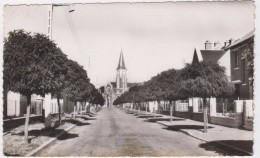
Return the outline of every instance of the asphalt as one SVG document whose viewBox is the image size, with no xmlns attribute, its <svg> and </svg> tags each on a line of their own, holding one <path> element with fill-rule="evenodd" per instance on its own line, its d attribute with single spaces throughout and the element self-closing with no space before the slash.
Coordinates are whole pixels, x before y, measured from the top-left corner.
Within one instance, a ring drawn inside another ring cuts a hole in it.
<svg viewBox="0 0 260 158">
<path fill-rule="evenodd" d="M 121 110 L 113 108 L 103 108 L 97 115 L 95 120 L 89 120 L 87 124 L 82 124 L 77 126 L 50 145 L 37 153 L 33 156 L 223 156 L 243 155 L 243 153 L 239 153 L 226 148 L 220 145 L 214 144 L 210 144 L 204 141 L 196 139 L 180 132 L 165 127 L 165 126 L 147 121 L 147 119 L 139 118 L 133 114 L 128 114 Z"/>
<path fill-rule="evenodd" d="M 253 138 L 254 132 L 249 130 L 234 128 L 227 127 L 219 125 L 211 124 L 209 122 L 208 127 L 209 127 L 208 132 L 204 133 L 204 126 L 202 122 L 197 121 L 189 119 L 182 118 L 176 117 L 172 117 L 172 122 L 170 122 L 170 117 L 166 115 L 162 115 L 154 114 L 147 112 L 140 112 L 136 110 L 131 109 L 130 111 L 125 109 L 126 113 L 132 113 L 138 116 L 143 116 L 143 118 L 147 118 L 150 122 L 156 122 L 163 125 L 172 130 L 179 131 L 197 139 L 207 142 L 209 144 L 219 144 L 228 148 L 236 151 L 241 152 L 248 156 L 253 155 Z M 156 118 L 152 116 L 153 115 L 157 116 L 156 117 Z"/>
</svg>

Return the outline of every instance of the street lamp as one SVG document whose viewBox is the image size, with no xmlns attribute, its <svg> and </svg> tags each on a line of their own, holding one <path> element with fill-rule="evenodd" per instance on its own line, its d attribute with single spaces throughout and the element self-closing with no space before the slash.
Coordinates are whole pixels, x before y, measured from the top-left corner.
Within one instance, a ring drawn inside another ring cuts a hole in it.
<svg viewBox="0 0 260 158">
<path fill-rule="evenodd" d="M 70 6 L 67 4 L 51 4 L 48 8 L 48 30 L 47 34 L 50 40 L 52 40 L 52 27 L 53 13 L 53 8 L 55 7 L 59 7 Z M 76 10 L 72 9 L 68 11 L 70 13 L 75 11 Z"/>
<path fill-rule="evenodd" d="M 44 104 L 44 112 L 43 116 L 45 121 L 45 128 L 47 128 L 51 127 L 51 119 L 50 115 L 51 111 L 51 95 L 49 94 L 45 94 L 45 99 L 42 101 L 46 102 Z M 53 4 L 52 4 L 48 6 L 48 30 L 47 35 L 50 40 L 52 40 L 52 28 L 53 12 L 53 8 L 55 7 L 66 6 L 70 6 L 66 4 L 61 5 Z M 68 12 L 70 13 L 74 11 L 75 10 L 69 10 Z"/>
</svg>

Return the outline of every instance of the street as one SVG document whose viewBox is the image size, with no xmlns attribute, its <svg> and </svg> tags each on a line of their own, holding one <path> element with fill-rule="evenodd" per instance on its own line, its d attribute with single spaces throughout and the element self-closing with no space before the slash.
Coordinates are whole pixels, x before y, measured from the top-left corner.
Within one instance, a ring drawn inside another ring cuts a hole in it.
<svg viewBox="0 0 260 158">
<path fill-rule="evenodd" d="M 205 142 L 196 139 L 179 132 L 166 129 L 165 127 L 156 123 L 151 123 L 130 114 L 126 114 L 125 112 L 115 108 L 103 108 L 97 115 L 95 120 L 89 120 L 88 123 L 76 127 L 54 143 L 37 153 L 35 156 L 209 156 L 230 155 L 234 155 L 231 150 L 226 150 L 222 148 L 213 146 L 201 147 Z"/>
</svg>

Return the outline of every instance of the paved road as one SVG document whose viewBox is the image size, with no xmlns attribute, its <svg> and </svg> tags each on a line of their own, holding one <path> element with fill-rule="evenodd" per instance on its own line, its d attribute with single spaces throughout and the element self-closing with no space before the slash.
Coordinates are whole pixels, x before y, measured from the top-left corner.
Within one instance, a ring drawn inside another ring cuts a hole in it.
<svg viewBox="0 0 260 158">
<path fill-rule="evenodd" d="M 156 123 L 147 122 L 143 119 L 137 118 L 134 115 L 128 114 L 118 109 L 112 108 L 107 109 L 103 108 L 99 113 L 96 120 L 87 121 L 91 124 L 89 124 L 78 126 L 51 145 L 37 154 L 36 156 L 204 156 L 232 155 L 232 152 L 228 152 L 223 149 L 205 144 L 206 143 L 188 136 L 182 133 L 165 129 L 165 127 Z"/>
</svg>

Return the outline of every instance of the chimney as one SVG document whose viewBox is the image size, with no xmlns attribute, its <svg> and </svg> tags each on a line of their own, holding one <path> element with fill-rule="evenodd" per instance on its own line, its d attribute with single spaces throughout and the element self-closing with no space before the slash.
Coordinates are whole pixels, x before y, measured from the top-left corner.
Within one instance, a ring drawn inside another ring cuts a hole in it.
<svg viewBox="0 0 260 158">
<path fill-rule="evenodd" d="M 215 41 L 214 43 L 214 47 L 218 47 L 220 44 L 220 42 L 219 41 Z"/>
<path fill-rule="evenodd" d="M 235 40 L 231 38 L 229 41 L 229 44 L 232 44 L 234 41 Z"/>
<path fill-rule="evenodd" d="M 209 50 L 212 49 L 212 44 L 208 39 L 205 43 L 205 50 Z"/>
<path fill-rule="evenodd" d="M 230 44 L 228 40 L 224 42 L 224 47 L 226 47 Z"/>
</svg>

